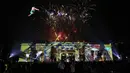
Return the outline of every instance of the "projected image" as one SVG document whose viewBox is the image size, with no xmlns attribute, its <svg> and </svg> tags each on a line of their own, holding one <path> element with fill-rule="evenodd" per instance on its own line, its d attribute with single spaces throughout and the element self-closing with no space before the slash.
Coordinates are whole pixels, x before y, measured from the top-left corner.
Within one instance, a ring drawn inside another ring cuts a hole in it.
<svg viewBox="0 0 130 73">
<path fill-rule="evenodd" d="M 19 62 L 26 62 L 30 61 L 29 57 L 31 52 L 31 49 L 29 49 L 31 44 L 32 43 L 22 43 L 21 46 L 21 52 L 22 52 L 19 58 Z"/>
<path fill-rule="evenodd" d="M 112 51 L 111 44 L 106 44 L 103 46 L 105 46 L 104 50 L 105 50 L 103 54 L 105 55 L 103 56 L 107 59 L 105 60 L 113 60 L 113 55 Z"/>
<path fill-rule="evenodd" d="M 100 45 L 98 44 L 86 44 L 85 47 L 85 53 L 84 51 L 85 55 L 85 61 L 93 61 L 97 59 L 98 52 L 100 51 Z"/>
<path fill-rule="evenodd" d="M 112 53 L 111 44 L 106 44 L 105 43 L 104 48 L 101 48 L 100 44 L 87 44 L 85 47 L 84 53 L 85 55 L 85 61 L 106 61 L 113 60 Z"/>
<path fill-rule="evenodd" d="M 104 61 L 113 60 L 112 53 L 111 44 L 105 44 L 103 50 L 100 45 L 101 44 L 88 44 L 87 42 L 87 44 L 83 42 L 52 42 L 48 43 L 34 43 L 36 44 L 30 43 L 22 43 L 21 46 L 21 52 L 22 52 L 19 59 L 19 62 L 36 62 L 34 61 L 39 62 L 59 62 L 57 61 L 64 60 L 65 62 L 76 61 Z"/>
<path fill-rule="evenodd" d="M 31 43 L 22 43 L 21 46 L 21 52 L 22 52 L 19 59 L 19 62 L 34 62 L 34 60 L 38 60 L 42 62 L 43 60 L 44 62 L 44 46 L 46 45 L 39 43 L 35 44 Z"/>
<path fill-rule="evenodd" d="M 49 45 L 47 46 L 45 46 L 44 53 L 44 60 L 45 62 L 49 62 L 50 61 L 51 53 L 50 55 L 51 50 L 51 46 Z"/>
</svg>

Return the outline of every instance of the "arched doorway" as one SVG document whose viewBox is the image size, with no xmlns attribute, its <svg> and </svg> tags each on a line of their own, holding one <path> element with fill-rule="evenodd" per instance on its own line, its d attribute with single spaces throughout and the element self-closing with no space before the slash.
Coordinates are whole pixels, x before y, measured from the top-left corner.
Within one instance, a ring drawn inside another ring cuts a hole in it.
<svg viewBox="0 0 130 73">
<path fill-rule="evenodd" d="M 63 53 L 61 55 L 61 60 L 65 60 L 66 59 L 66 55 L 67 54 Z"/>
</svg>

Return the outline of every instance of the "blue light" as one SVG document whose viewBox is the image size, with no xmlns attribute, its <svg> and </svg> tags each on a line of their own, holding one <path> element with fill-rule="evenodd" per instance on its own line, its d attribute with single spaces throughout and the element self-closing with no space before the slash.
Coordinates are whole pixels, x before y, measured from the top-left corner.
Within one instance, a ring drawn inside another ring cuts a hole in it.
<svg viewBox="0 0 130 73">
<path fill-rule="evenodd" d="M 105 48 L 107 51 L 111 49 L 108 47 Z"/>
</svg>

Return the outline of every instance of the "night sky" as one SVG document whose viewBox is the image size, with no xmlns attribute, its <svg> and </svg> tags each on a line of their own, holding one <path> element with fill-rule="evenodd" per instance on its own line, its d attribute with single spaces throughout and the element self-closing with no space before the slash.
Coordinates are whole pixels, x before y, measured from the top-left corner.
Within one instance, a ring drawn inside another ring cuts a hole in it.
<svg viewBox="0 0 130 73">
<path fill-rule="evenodd" d="M 110 40 L 117 41 L 122 41 L 127 44 L 128 44 L 129 39 L 128 22 L 128 2 L 127 2 L 124 0 L 96 0 L 94 1 L 97 6 L 95 7 L 96 11 L 92 13 L 93 18 L 90 20 L 90 24 L 88 27 L 86 24 L 86 28 L 84 25 L 83 32 L 80 34 L 82 35 L 82 39 L 89 41 L 106 41 Z M 24 41 L 33 40 L 46 40 L 44 39 L 46 35 L 44 29 L 46 29 L 42 23 L 44 23 L 40 20 L 32 21 L 31 19 L 27 17 L 32 6 L 35 4 L 37 5 L 38 4 L 48 5 L 48 2 L 51 1 L 54 3 L 67 4 L 72 2 L 69 0 L 51 0 L 47 1 L 43 0 L 31 0 L 27 1 L 19 0 L 18 1 L 12 2 L 11 3 L 9 7 L 11 7 L 10 10 L 8 17 L 8 41 L 17 41 L 26 40 Z"/>
</svg>

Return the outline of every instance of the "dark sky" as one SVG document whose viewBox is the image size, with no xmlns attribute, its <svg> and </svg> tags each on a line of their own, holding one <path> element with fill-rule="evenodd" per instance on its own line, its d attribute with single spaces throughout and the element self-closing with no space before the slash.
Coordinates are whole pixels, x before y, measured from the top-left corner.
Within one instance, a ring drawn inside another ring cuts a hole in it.
<svg viewBox="0 0 130 73">
<path fill-rule="evenodd" d="M 93 18 L 92 18 L 90 22 L 90 26 L 87 26 L 83 28 L 84 32 L 81 33 L 83 39 L 90 41 L 97 40 L 102 41 L 113 40 L 118 41 L 116 40 L 127 42 L 129 38 L 128 37 L 129 33 L 128 28 L 128 2 L 127 2 L 124 0 L 95 0 L 95 4 L 98 6 L 94 9 L 96 9 L 96 11 L 92 13 Z M 59 3 L 63 4 L 62 3 L 66 4 L 71 3 L 70 0 L 51 0 L 47 1 L 43 0 L 30 0 L 26 1 L 22 0 L 18 0 L 18 1 L 11 2 L 9 6 L 11 7 L 10 10 L 8 17 L 8 41 L 12 41 L 17 40 L 15 41 L 24 40 L 32 40 L 34 39 L 39 40 L 43 40 L 45 35 L 44 32 L 47 32 L 43 30 L 45 29 L 43 25 L 42 26 L 42 21 L 34 21 L 30 20 L 27 16 L 28 15 L 31 8 L 34 4 L 40 4 L 47 5 L 49 1 L 53 1 L 53 2 L 58 4 Z"/>
</svg>

